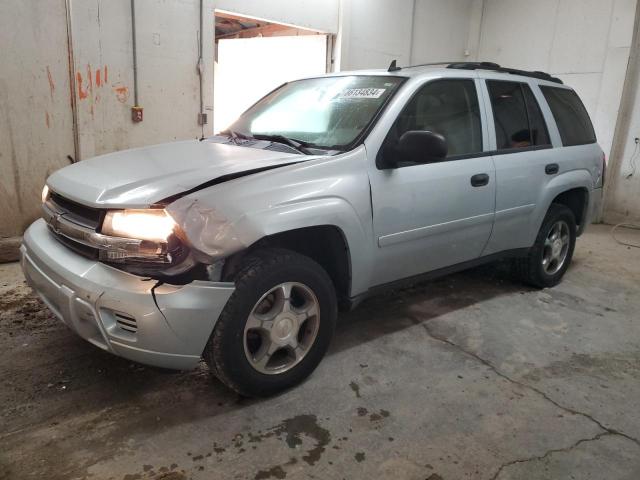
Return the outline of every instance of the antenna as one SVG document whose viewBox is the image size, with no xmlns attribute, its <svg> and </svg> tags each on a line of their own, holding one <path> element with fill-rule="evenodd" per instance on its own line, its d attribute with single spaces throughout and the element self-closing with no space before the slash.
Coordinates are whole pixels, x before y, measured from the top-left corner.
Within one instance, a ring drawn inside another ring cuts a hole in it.
<svg viewBox="0 0 640 480">
<path fill-rule="evenodd" d="M 394 59 L 391 63 L 388 68 L 388 72 L 393 72 L 401 70 L 401 67 L 398 67 L 397 64 L 396 60 Z"/>
</svg>

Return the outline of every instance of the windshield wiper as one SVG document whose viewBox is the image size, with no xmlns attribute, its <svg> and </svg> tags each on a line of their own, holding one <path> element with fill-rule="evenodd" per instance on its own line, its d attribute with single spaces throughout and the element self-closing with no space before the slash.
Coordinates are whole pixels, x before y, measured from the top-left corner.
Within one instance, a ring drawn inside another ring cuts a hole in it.
<svg viewBox="0 0 640 480">
<path fill-rule="evenodd" d="M 284 144 L 289 146 L 301 153 L 308 155 L 313 154 L 306 147 L 311 145 L 309 143 L 299 140 L 290 138 L 280 134 L 255 134 L 252 138 L 263 140 L 271 141 Z"/>
<path fill-rule="evenodd" d="M 239 139 L 244 140 L 249 140 L 253 138 L 253 137 L 244 133 L 236 131 L 229 129 L 219 132 L 222 135 L 228 136 L 233 139 L 235 140 Z"/>
</svg>

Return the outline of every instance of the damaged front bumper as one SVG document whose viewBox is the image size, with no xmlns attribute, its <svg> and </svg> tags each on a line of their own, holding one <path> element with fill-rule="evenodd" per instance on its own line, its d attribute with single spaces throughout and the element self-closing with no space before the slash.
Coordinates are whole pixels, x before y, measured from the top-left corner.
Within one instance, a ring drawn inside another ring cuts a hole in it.
<svg viewBox="0 0 640 480">
<path fill-rule="evenodd" d="M 25 232 L 21 252 L 22 269 L 28 282 L 57 317 L 84 339 L 104 350 L 136 362 L 172 369 L 190 369 L 197 364 L 218 318 L 234 289 L 233 283 L 195 281 L 183 286 L 160 284 L 155 280 L 137 276 L 80 256 L 61 244 L 48 229 L 44 220 L 38 220 Z"/>
</svg>

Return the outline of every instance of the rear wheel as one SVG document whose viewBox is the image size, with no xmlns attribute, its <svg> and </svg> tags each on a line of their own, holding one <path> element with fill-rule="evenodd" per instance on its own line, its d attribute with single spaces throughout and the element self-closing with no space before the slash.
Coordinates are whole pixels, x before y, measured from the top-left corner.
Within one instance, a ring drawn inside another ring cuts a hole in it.
<svg viewBox="0 0 640 480">
<path fill-rule="evenodd" d="M 229 300 L 218 321 L 203 355 L 215 375 L 232 389 L 245 396 L 268 396 L 303 381 L 316 367 L 327 350 L 334 331 L 337 314 L 336 296 L 332 282 L 322 267 L 308 257 L 283 249 L 264 249 L 251 254 L 242 263 L 235 278 L 236 289 Z"/>
<path fill-rule="evenodd" d="M 534 244 L 527 257 L 516 260 L 516 267 L 519 277 L 527 283 L 540 288 L 555 286 L 559 283 L 570 264 L 575 246 L 576 236 L 576 227 L 575 218 L 571 210 L 564 205 L 552 204 L 545 217 Z"/>
</svg>

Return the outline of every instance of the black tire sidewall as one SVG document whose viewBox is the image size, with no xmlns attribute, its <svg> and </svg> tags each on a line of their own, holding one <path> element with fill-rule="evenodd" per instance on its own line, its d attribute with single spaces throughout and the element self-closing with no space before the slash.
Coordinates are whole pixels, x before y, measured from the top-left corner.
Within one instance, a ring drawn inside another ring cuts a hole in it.
<svg viewBox="0 0 640 480">
<path fill-rule="evenodd" d="M 296 253 L 278 249 L 267 249 L 248 262 L 250 266 L 244 274 L 241 270 L 234 292 L 217 323 L 212 336 L 217 338 L 213 344 L 216 369 L 235 390 L 247 396 L 266 396 L 300 383 L 315 369 L 326 352 L 334 332 L 337 313 L 337 302 L 333 285 L 327 273 L 315 262 L 309 258 Z M 244 347 L 244 329 L 250 313 L 260 298 L 275 286 L 286 282 L 297 282 L 305 285 L 311 289 L 318 299 L 320 311 L 320 320 L 319 329 L 314 343 L 303 359 L 288 371 L 278 374 L 263 374 L 253 368 L 246 357 Z"/>
<path fill-rule="evenodd" d="M 530 260 L 530 270 L 534 276 L 535 283 L 542 287 L 551 287 L 557 285 L 561 280 L 571 263 L 575 247 L 577 230 L 576 225 L 575 218 L 572 211 L 564 205 L 552 204 L 545 218 L 538 234 Z M 544 248 L 544 242 L 554 224 L 561 220 L 565 221 L 569 228 L 569 246 L 564 263 L 559 271 L 554 274 L 550 275 L 545 272 L 542 263 Z"/>
</svg>

